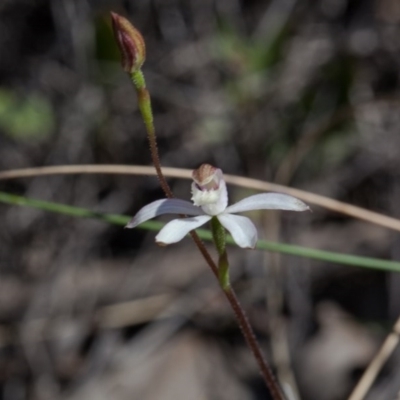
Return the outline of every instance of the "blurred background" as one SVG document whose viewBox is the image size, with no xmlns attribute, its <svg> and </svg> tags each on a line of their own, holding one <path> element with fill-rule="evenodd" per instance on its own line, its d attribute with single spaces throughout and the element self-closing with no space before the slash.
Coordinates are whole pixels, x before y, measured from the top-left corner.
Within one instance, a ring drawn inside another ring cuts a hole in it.
<svg viewBox="0 0 400 400">
<path fill-rule="evenodd" d="M 400 118 L 399 95 L 400 47 L 400 3 L 396 0 L 52 0 L 0 0 L 0 170 L 39 166 L 86 164 L 150 164 L 150 156 L 134 90 L 119 64 L 119 54 L 111 32 L 109 10 L 126 15 L 144 35 L 148 47 L 144 71 L 152 98 L 163 166 L 194 168 L 207 161 L 230 173 L 289 185 L 400 218 Z M 245 345 L 230 310 L 207 266 L 189 239 L 167 249 L 154 245 L 154 232 L 129 231 L 97 221 L 75 218 L 0 204 L 0 400 L 107 399 L 231 399 L 249 400 L 269 399 L 251 354 Z M 317 400 L 345 400 L 400 314 L 400 280 L 397 274 L 232 248 L 230 254 L 234 285 L 270 361 L 292 399 Z M 399 234 L 316 207 L 311 214 L 253 213 L 262 238 L 333 251 L 398 260 L 400 256 Z M 164 197 L 154 177 L 107 175 L 73 175 L 0 181 L 0 190 L 101 211 L 131 215 L 147 202 Z M 395 399 L 400 389 L 400 351 L 396 351 L 379 375 L 367 399 Z M 189 199 L 189 181 L 170 180 L 176 196 Z M 250 191 L 231 188 L 231 201 L 250 195 Z"/>
</svg>

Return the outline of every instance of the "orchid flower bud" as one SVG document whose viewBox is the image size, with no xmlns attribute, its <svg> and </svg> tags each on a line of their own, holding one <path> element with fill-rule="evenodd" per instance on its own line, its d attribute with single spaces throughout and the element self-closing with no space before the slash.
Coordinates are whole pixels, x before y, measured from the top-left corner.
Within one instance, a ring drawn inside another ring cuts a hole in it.
<svg viewBox="0 0 400 400">
<path fill-rule="evenodd" d="M 122 58 L 121 60 L 123 69 L 128 73 L 132 74 L 134 72 L 139 70 L 145 61 L 145 42 L 140 32 L 125 18 L 115 13 L 111 12 L 112 24 L 113 29 L 118 45 L 120 49 Z"/>
</svg>

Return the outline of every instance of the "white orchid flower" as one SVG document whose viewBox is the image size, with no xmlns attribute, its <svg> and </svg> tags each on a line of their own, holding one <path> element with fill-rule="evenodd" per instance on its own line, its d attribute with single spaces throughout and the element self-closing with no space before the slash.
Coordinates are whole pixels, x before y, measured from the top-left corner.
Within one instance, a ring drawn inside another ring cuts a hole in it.
<svg viewBox="0 0 400 400">
<path fill-rule="evenodd" d="M 224 228 L 230 233 L 237 245 L 243 248 L 254 248 L 258 239 L 256 227 L 249 218 L 233 214 L 254 210 L 268 209 L 298 211 L 304 211 L 310 209 L 307 205 L 298 199 L 288 195 L 276 193 L 263 193 L 250 196 L 228 207 L 228 194 L 222 171 L 208 164 L 204 164 L 192 172 L 193 182 L 191 188 L 193 204 L 188 201 L 177 199 L 164 199 L 155 201 L 143 207 L 125 227 L 133 228 L 150 219 L 165 214 L 180 214 L 193 216 L 175 219 L 166 224 L 160 231 L 156 237 L 156 242 L 161 245 L 167 245 L 180 241 L 191 231 L 201 226 L 216 217 Z"/>
</svg>

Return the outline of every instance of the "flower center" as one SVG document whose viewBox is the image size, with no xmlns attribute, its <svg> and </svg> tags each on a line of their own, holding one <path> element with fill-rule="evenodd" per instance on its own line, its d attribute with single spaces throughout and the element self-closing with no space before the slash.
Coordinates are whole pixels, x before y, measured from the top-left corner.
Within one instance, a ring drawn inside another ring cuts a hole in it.
<svg viewBox="0 0 400 400">
<path fill-rule="evenodd" d="M 218 191 L 214 190 L 206 190 L 198 189 L 198 185 L 194 185 L 196 186 L 192 189 L 192 197 L 191 199 L 196 206 L 201 206 L 215 203 L 219 200 L 219 195 Z"/>
<path fill-rule="evenodd" d="M 193 171 L 192 196 L 191 200 L 193 201 L 194 205 L 201 207 L 206 214 L 213 215 L 217 215 L 223 212 L 227 205 L 227 196 L 226 187 L 221 170 L 214 167 L 208 164 L 203 164 L 198 169 Z"/>
</svg>

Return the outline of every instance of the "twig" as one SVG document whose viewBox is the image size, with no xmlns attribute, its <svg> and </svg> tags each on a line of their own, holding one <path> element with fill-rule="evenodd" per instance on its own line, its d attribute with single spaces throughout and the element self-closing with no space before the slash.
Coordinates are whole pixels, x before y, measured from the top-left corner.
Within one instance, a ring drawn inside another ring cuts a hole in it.
<svg viewBox="0 0 400 400">
<path fill-rule="evenodd" d="M 233 185 L 256 190 L 265 191 L 274 191 L 291 195 L 309 203 L 343 214 L 397 231 L 400 231 L 400 220 L 395 218 L 371 211 L 343 202 L 310 192 L 260 180 L 224 174 L 224 177 L 227 182 Z M 133 175 L 156 175 L 154 168 L 149 166 L 109 165 L 63 165 L 61 166 L 55 166 L 18 169 L 0 172 L 0 180 L 52 175 L 67 174 L 110 174 Z M 164 176 L 178 178 L 191 179 L 191 170 L 167 167 L 163 167 Z"/>
<path fill-rule="evenodd" d="M 400 340 L 400 316 L 394 325 L 391 333 L 387 337 L 376 355 L 353 390 L 348 400 L 360 400 L 364 399 L 364 398 L 371 387 L 380 371 L 391 355 L 392 355 Z"/>
</svg>

